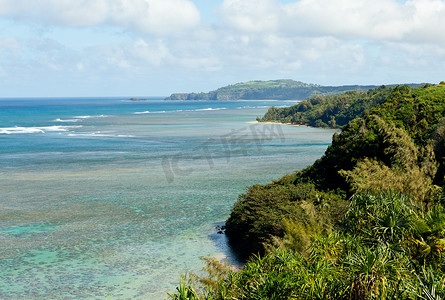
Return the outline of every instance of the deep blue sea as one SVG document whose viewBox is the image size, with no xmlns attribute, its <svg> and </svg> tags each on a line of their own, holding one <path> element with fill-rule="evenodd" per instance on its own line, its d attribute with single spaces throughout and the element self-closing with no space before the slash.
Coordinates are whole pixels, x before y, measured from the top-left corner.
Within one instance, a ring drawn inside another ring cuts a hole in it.
<svg viewBox="0 0 445 300">
<path fill-rule="evenodd" d="M 331 141 L 333 130 L 254 123 L 256 117 L 264 114 L 269 106 L 288 106 L 296 103 L 289 101 L 166 101 L 154 98 L 144 101 L 129 101 L 124 98 L 60 98 L 20 99 L 0 99 L 0 299 L 165 299 L 178 283 L 181 274 L 198 271 L 203 267 L 200 256 L 215 256 L 237 262 L 226 243 L 225 237 L 216 233 L 215 226 L 223 223 L 236 199 L 250 184 L 265 183 L 311 164 L 322 155 Z"/>
</svg>

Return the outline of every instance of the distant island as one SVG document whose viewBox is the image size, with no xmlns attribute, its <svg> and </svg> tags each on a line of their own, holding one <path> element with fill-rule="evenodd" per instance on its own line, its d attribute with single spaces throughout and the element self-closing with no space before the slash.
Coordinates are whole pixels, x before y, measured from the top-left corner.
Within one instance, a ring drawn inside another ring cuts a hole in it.
<svg viewBox="0 0 445 300">
<path fill-rule="evenodd" d="M 257 81 L 251 81 L 243 83 L 239 83 L 223 87 L 207 93 L 175 93 L 164 100 L 267 100 L 300 100 L 307 99 L 314 95 L 338 95 L 348 91 L 355 91 L 364 92 L 379 87 L 372 85 L 356 85 L 334 86 L 325 86 L 305 83 L 288 79 L 281 80 Z"/>
</svg>

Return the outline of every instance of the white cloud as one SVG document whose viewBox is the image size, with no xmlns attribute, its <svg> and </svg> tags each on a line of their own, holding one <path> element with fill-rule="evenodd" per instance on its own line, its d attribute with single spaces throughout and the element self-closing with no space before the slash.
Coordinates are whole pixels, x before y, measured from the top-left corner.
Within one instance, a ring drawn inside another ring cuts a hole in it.
<svg viewBox="0 0 445 300">
<path fill-rule="evenodd" d="M 200 13 L 191 1 L 184 0 L 109 0 L 112 8 L 110 16 L 113 23 L 120 25 L 124 25 L 142 32 L 158 35 L 162 35 L 179 32 L 182 32 L 199 25 L 200 21 Z"/>
<path fill-rule="evenodd" d="M 303 74 L 308 77 L 347 83 L 356 83 L 361 79 L 363 84 L 372 77 L 375 83 L 377 78 L 387 79 L 383 73 L 393 69 L 392 77 L 398 72 L 401 78 L 421 78 L 418 71 L 423 68 L 431 73 L 427 78 L 410 80 L 413 81 L 427 81 L 441 72 L 436 67 L 444 65 L 444 56 L 437 50 L 445 47 L 445 35 L 440 32 L 445 26 L 445 0 L 412 0 L 403 2 L 394 0 L 304 0 L 283 3 L 278 0 L 225 0 L 219 9 L 224 22 L 220 35 L 226 63 L 264 72 L 290 74 L 292 78 L 299 78 L 294 74 Z"/>
<path fill-rule="evenodd" d="M 225 0 L 221 6 L 221 13 L 228 23 L 236 29 L 248 32 L 261 32 L 274 31 L 278 29 L 279 21 L 279 15 L 278 13 L 279 9 L 277 9 L 280 5 L 273 0 Z"/>
<path fill-rule="evenodd" d="M 31 20 L 47 24 L 56 24 L 66 26 L 89 26 L 98 24 L 104 21 L 107 17 L 107 13 L 108 9 L 106 5 L 106 0 L 85 1 L 79 0 L 0 0 L 0 14 L 4 16 L 10 16 L 18 19 Z"/>
<path fill-rule="evenodd" d="M 410 68 L 414 71 L 417 67 L 420 70 L 429 69 L 427 70 L 435 69 L 438 71 L 442 71 L 445 66 L 445 48 L 436 45 L 426 44 L 398 43 L 393 43 L 391 42 L 383 44 L 383 50 L 380 59 L 385 63 L 402 69 L 405 68 Z"/>
<path fill-rule="evenodd" d="M 289 4 L 284 7 L 286 18 L 283 29 L 288 29 L 294 33 L 310 35 L 326 35 L 349 39 L 360 38 L 397 38 L 404 29 L 404 23 L 405 15 L 403 12 L 403 5 L 393 0 L 356 0 L 352 1 L 346 0 L 302 0 L 294 3 Z"/>
<path fill-rule="evenodd" d="M 431 42 L 445 42 L 445 35 L 436 33 L 445 27 L 445 0 L 412 0 L 404 3 L 394 0 L 302 0 L 286 4 L 280 3 L 276 0 L 224 0 L 220 10 L 223 18 L 230 27 L 243 32 L 274 32 L 281 35 L 294 36 L 331 36 L 342 39 L 370 39 L 399 41 L 404 40 Z"/>
<path fill-rule="evenodd" d="M 438 41 L 445 42 L 445 36 L 442 31 L 445 27 L 445 1 L 437 0 L 416 0 L 414 1 L 409 1 L 407 4 L 413 12 L 411 16 L 410 15 L 412 21 L 407 25 L 411 27 L 410 28 L 406 35 L 408 39 L 416 41 L 434 43 L 434 41 Z"/>
<path fill-rule="evenodd" d="M 159 66 L 163 64 L 168 60 L 172 58 L 168 48 L 162 40 L 158 40 L 153 42 L 147 42 L 143 39 L 139 39 L 134 42 L 131 46 L 129 50 L 131 56 L 137 61 L 142 61 L 150 65 Z"/>
<path fill-rule="evenodd" d="M 120 26 L 146 33 L 155 35 L 172 34 L 185 31 L 200 24 L 200 14 L 198 10 L 192 2 L 188 0 L 96 0 L 92 1 L 82 0 L 0 0 L 0 15 L 20 19 L 31 20 L 35 22 L 52 25 L 75 27 L 81 27 L 101 25 L 107 25 Z"/>
<path fill-rule="evenodd" d="M 323 84 L 414 82 L 419 81 L 440 81 L 445 65 L 445 35 L 441 32 L 445 26 L 445 0 L 410 0 L 403 2 L 395 0 L 302 0 L 296 1 L 266 0 L 222 0 L 217 14 L 221 19 L 209 24 L 201 24 L 200 13 L 191 0 L 0 0 L 0 24 L 4 30 L 0 39 L 0 70 L 21 84 L 28 78 L 37 83 L 43 77 L 61 80 L 66 76 L 87 84 L 94 78 L 94 82 L 106 86 L 110 77 L 124 85 L 153 80 L 153 87 L 166 85 L 160 78 L 171 84 L 191 82 L 198 86 L 189 90 L 207 90 L 199 82 L 210 82 L 215 88 L 222 82 L 227 83 L 253 79 L 289 78 Z"/>
</svg>

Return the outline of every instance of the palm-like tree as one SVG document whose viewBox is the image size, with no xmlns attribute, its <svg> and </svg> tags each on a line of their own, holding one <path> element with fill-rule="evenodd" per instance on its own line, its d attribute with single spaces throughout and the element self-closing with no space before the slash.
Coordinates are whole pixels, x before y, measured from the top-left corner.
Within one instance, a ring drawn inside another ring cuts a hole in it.
<svg viewBox="0 0 445 300">
<path fill-rule="evenodd" d="M 348 269 L 350 276 L 348 280 L 350 284 L 350 295 L 351 299 L 376 299 L 401 298 L 405 293 L 406 288 L 403 281 L 409 277 L 409 273 L 406 267 L 406 263 L 402 255 L 395 258 L 390 248 L 385 245 L 380 245 L 376 247 L 360 247 L 355 251 L 349 253 L 344 262 L 344 267 Z"/>
<path fill-rule="evenodd" d="M 412 235 L 408 241 L 410 253 L 414 259 L 421 263 L 421 265 L 432 264 L 437 267 L 442 261 L 445 248 L 445 210 L 441 205 L 437 204 L 432 207 L 425 213 L 422 212 L 415 220 L 412 232 Z"/>
<path fill-rule="evenodd" d="M 412 203 L 407 196 L 390 191 L 376 195 L 369 193 L 355 195 L 352 199 L 351 204 L 345 215 L 343 223 L 343 227 L 347 233 L 361 236 L 371 245 L 376 243 L 397 244 L 404 240 L 407 234 L 413 226 L 413 221 L 415 214 Z"/>
</svg>

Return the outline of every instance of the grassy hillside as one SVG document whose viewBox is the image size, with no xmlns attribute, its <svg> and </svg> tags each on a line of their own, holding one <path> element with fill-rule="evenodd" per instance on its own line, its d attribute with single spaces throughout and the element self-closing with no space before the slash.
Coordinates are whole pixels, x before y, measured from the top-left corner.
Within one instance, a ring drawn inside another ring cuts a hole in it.
<svg viewBox="0 0 445 300">
<path fill-rule="evenodd" d="M 298 81 L 290 80 L 272 80 L 268 81 L 253 81 L 231 85 L 206 93 L 176 93 L 165 99 L 168 100 L 260 100 L 264 99 L 283 100 L 296 100 L 307 99 L 313 95 L 320 94 L 326 95 L 331 94 L 339 94 L 349 90 L 366 91 L 377 86 L 360 86 L 356 85 L 348 86 L 322 86 L 313 84 L 309 84 Z"/>
</svg>

